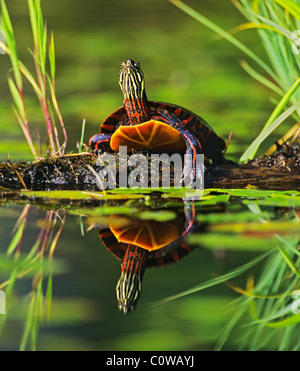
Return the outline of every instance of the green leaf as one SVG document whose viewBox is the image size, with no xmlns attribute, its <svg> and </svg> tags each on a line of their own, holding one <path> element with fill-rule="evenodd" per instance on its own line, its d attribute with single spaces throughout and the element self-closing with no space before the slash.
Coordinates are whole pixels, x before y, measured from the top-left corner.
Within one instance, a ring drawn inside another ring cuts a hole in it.
<svg viewBox="0 0 300 371">
<path fill-rule="evenodd" d="M 36 19 L 36 13 L 35 6 L 33 0 L 28 0 L 29 13 L 30 17 L 31 25 L 32 29 L 32 33 L 34 42 L 34 45 L 38 45 L 38 41 L 37 39 L 38 35 Z"/>
<path fill-rule="evenodd" d="M 229 33 L 200 14 L 187 5 L 183 3 L 179 0 L 168 0 L 173 4 L 186 13 L 222 37 L 238 48 L 252 59 L 259 65 L 276 81 L 276 76 L 270 67 L 251 50 L 238 40 Z"/>
<path fill-rule="evenodd" d="M 271 1 L 275 2 L 281 6 L 289 12 L 296 18 L 299 20 L 300 20 L 300 6 L 293 0 L 273 0 Z"/>
<path fill-rule="evenodd" d="M 300 273 L 296 266 L 295 265 L 291 258 L 287 253 L 283 247 L 278 244 L 277 243 L 277 248 L 281 254 L 283 258 L 294 274 L 295 274 L 300 277 Z"/>
<path fill-rule="evenodd" d="M 222 203 L 228 203 L 230 199 L 230 195 L 228 194 L 223 194 L 219 195 L 210 195 L 204 196 L 201 200 L 201 204 L 202 206 L 215 205 Z"/>
<path fill-rule="evenodd" d="M 282 319 L 284 320 L 263 324 L 267 327 L 272 328 L 282 328 L 291 326 L 299 323 L 300 321 L 300 314 L 296 314 L 291 316 L 287 317 L 289 318 Z"/>
<path fill-rule="evenodd" d="M 20 70 L 22 73 L 26 78 L 29 82 L 33 88 L 38 98 L 40 99 L 43 97 L 43 93 L 41 89 L 39 87 L 33 76 L 30 72 L 21 61 L 20 63 Z"/>
<path fill-rule="evenodd" d="M 82 151 L 83 143 L 84 139 L 85 129 L 86 119 L 84 119 L 82 125 L 81 136 L 79 146 L 79 153 L 83 152 Z"/>
<path fill-rule="evenodd" d="M 247 149 L 241 157 L 239 161 L 241 162 L 245 162 L 250 159 L 253 159 L 259 147 L 264 140 L 285 120 L 295 111 L 300 107 L 300 102 L 298 102 L 288 109 L 275 120 L 271 124 L 269 123 L 271 118 L 276 116 L 282 108 L 286 103 L 286 99 L 287 95 L 290 95 L 290 91 L 286 93 L 286 94 L 273 112 L 270 118 L 262 131 L 256 139 L 252 143 Z M 297 82 L 297 87 L 299 86 L 300 78 Z"/>
<path fill-rule="evenodd" d="M 46 24 L 45 26 L 42 32 L 43 32 L 43 37 L 41 47 L 41 56 L 42 72 L 44 76 L 46 72 L 46 71 L 47 47 L 47 29 Z"/>
<path fill-rule="evenodd" d="M 272 250 L 261 255 L 242 266 L 238 267 L 219 277 L 211 279 L 192 288 L 170 297 L 164 299 L 156 303 L 156 304 L 160 305 L 173 300 L 178 299 L 187 295 L 204 290 L 205 289 L 219 284 L 227 281 L 244 273 L 264 259 L 274 251 Z"/>
<path fill-rule="evenodd" d="M 14 234 L 11 242 L 9 246 L 7 251 L 7 255 L 11 255 L 15 250 L 17 247 L 19 243 L 22 238 L 24 229 L 26 224 L 26 220 L 24 218 L 20 224 L 18 228 Z"/>
<path fill-rule="evenodd" d="M 23 104 L 22 98 L 13 80 L 9 77 L 8 78 L 8 82 L 11 93 L 18 113 L 22 120 L 25 121 L 24 113 Z"/>
<path fill-rule="evenodd" d="M 46 50 L 47 32 L 46 27 L 44 27 L 44 23 L 43 18 L 40 2 L 40 0 L 35 0 L 35 4 L 36 18 L 38 35 L 38 45 L 40 65 L 42 72 L 43 75 L 45 75 L 45 64 L 46 58 L 45 54 Z"/>
<path fill-rule="evenodd" d="M 53 285 L 52 278 L 52 274 L 50 274 L 48 280 L 47 290 L 46 294 L 48 311 L 48 318 L 50 317 L 52 302 L 52 295 Z"/>
<path fill-rule="evenodd" d="M 49 48 L 49 56 L 50 68 L 51 78 L 54 79 L 55 77 L 55 51 L 54 36 L 52 31 L 51 36 Z"/>
<path fill-rule="evenodd" d="M 284 91 L 279 87 L 271 81 L 264 76 L 260 74 L 251 67 L 247 62 L 243 60 L 243 61 L 240 62 L 242 68 L 253 78 L 276 93 L 281 96 L 284 95 Z"/>
<path fill-rule="evenodd" d="M 19 70 L 19 62 L 16 45 L 14 34 L 9 14 L 4 0 L 2 0 L 1 3 L 2 18 L 1 16 L 2 22 L 3 30 L 5 34 L 5 39 L 7 44 L 10 51 L 9 55 L 13 69 L 14 74 L 16 83 L 17 86 L 19 91 L 21 91 L 23 86 L 22 82 L 22 78 L 21 74 Z"/>
<path fill-rule="evenodd" d="M 51 192 L 45 191 L 22 191 L 20 194 L 24 197 L 32 198 L 36 199 L 41 198 L 45 200 L 49 199 L 50 200 L 91 200 L 119 199 L 140 199 L 144 197 L 139 194 L 129 194 L 125 193 L 115 194 L 105 194 L 101 192 L 75 191 L 49 191 Z"/>
</svg>

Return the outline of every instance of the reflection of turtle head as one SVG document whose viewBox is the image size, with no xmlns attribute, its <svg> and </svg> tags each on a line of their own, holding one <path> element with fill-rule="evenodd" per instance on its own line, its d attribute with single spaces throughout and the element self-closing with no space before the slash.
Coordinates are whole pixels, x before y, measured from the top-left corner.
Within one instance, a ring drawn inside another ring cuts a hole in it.
<svg viewBox="0 0 300 371">
<path fill-rule="evenodd" d="M 130 310 L 135 309 L 142 289 L 142 280 L 145 269 L 145 263 L 147 251 L 131 244 L 126 253 L 126 257 L 123 261 L 121 268 L 122 268 L 122 273 L 117 285 L 116 290 L 118 305 L 119 309 L 125 313 L 126 315 Z"/>
<path fill-rule="evenodd" d="M 130 311 L 136 308 L 137 302 L 139 298 L 141 291 L 142 285 L 142 281 L 139 275 L 133 275 L 130 277 L 127 276 L 127 273 L 123 272 L 118 282 L 116 289 L 118 305 L 119 310 L 126 314 Z"/>
<path fill-rule="evenodd" d="M 169 244 L 177 238 L 182 227 L 181 222 L 177 225 L 174 221 L 170 222 L 161 222 L 133 219 L 127 222 L 131 224 L 120 225 L 114 222 L 114 217 L 110 225 L 110 229 L 113 235 L 119 243 L 127 244 L 126 251 L 122 259 L 122 263 L 121 267 L 122 273 L 117 285 L 116 291 L 118 304 L 119 309 L 126 313 L 135 308 L 140 296 L 142 288 L 142 281 L 146 266 L 148 261 L 151 256 L 151 252 L 157 251 L 159 257 L 159 250 Z M 164 233 L 160 233 L 163 227 Z"/>
<path fill-rule="evenodd" d="M 160 222 L 153 220 L 144 220 L 132 218 L 110 216 L 109 228 L 100 230 L 99 233 L 105 247 L 116 257 L 122 261 L 121 268 L 121 275 L 116 288 L 116 294 L 119 309 L 125 314 L 136 308 L 139 299 L 141 294 L 143 276 L 146 268 L 170 264 L 181 259 L 190 253 L 193 249 L 187 246 L 183 243 L 183 239 L 197 227 L 198 223 L 194 221 L 195 214 L 190 212 L 189 208 L 186 205 L 185 214 L 178 214 L 176 218 L 169 221 Z"/>
</svg>

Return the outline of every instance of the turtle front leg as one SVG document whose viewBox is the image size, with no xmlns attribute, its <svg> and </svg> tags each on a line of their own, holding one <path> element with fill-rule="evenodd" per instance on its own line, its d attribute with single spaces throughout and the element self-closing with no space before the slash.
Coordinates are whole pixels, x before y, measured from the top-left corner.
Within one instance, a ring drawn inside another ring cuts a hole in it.
<svg viewBox="0 0 300 371">
<path fill-rule="evenodd" d="M 107 152 L 112 152 L 111 148 L 110 147 L 110 143 L 111 135 L 113 134 L 109 134 L 99 133 L 101 134 L 97 134 L 90 138 L 89 143 L 90 146 L 92 150 L 96 152 L 97 154 L 101 154 Z"/>
<path fill-rule="evenodd" d="M 197 154 L 202 154 L 201 146 L 198 140 L 190 131 L 186 130 L 182 130 L 181 133 L 186 144 L 187 149 L 185 155 L 184 167 L 183 172 L 185 185 L 189 185 L 194 182 L 198 179 L 203 179 L 203 166 L 197 162 Z M 202 185 L 202 180 L 201 182 Z"/>
<path fill-rule="evenodd" d="M 184 203 L 185 223 L 185 225 L 182 233 L 182 237 L 186 237 L 193 233 L 198 227 L 200 223 L 197 221 L 196 217 L 195 204 L 194 202 L 189 200 L 183 199 Z"/>
</svg>

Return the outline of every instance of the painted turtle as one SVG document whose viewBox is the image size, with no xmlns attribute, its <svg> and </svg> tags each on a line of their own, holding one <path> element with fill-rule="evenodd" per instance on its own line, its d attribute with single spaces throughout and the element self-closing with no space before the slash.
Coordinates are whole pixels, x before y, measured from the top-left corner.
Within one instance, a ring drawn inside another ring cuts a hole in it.
<svg viewBox="0 0 300 371">
<path fill-rule="evenodd" d="M 195 220 L 195 214 L 193 202 L 185 202 L 185 209 L 184 216 L 179 214 L 177 218 L 169 222 L 161 222 L 145 220 L 129 219 L 127 223 L 123 224 L 117 221 L 115 225 L 113 219 L 108 228 L 100 228 L 99 235 L 105 247 L 116 257 L 122 261 L 121 266 L 121 275 L 116 288 L 116 292 L 119 309 L 126 314 L 130 311 L 135 308 L 141 293 L 143 276 L 146 268 L 161 266 L 175 262 L 189 254 L 194 249 L 184 244 L 183 239 L 197 229 L 199 224 Z"/>
<path fill-rule="evenodd" d="M 100 133 L 91 137 L 89 143 L 92 149 L 98 153 L 117 151 L 120 145 L 127 145 L 127 149 L 149 149 L 154 152 L 187 153 L 184 169 L 184 176 L 194 180 L 196 176 L 196 154 L 203 154 L 207 159 L 211 159 L 215 164 L 224 161 L 223 153 L 226 147 L 225 143 L 201 117 L 182 107 L 173 104 L 150 101 L 146 97 L 144 76 L 139 63 L 129 59 L 122 63 L 119 78 L 119 83 L 124 96 L 123 106 L 119 108 L 104 120 L 100 128 Z"/>
</svg>

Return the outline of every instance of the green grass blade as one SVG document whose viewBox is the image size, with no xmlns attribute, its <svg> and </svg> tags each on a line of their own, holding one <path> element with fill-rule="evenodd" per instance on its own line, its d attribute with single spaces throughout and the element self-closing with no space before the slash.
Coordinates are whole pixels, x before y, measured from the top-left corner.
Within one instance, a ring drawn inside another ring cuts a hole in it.
<svg viewBox="0 0 300 371">
<path fill-rule="evenodd" d="M 283 108 L 287 103 L 291 96 L 295 91 L 298 87 L 300 82 L 299 78 L 281 100 L 275 109 L 261 132 L 258 137 L 254 140 L 241 157 L 239 161 L 241 162 L 245 162 L 250 159 L 253 159 L 258 149 L 261 144 L 278 126 L 294 112 L 300 107 L 300 102 L 298 102 L 288 109 L 272 122 L 273 119 L 281 112 Z"/>
<path fill-rule="evenodd" d="M 211 279 L 192 288 L 170 297 L 164 299 L 156 303 L 158 305 L 181 298 L 187 295 L 197 292 L 201 291 L 208 288 L 219 284 L 227 281 L 238 276 L 247 271 L 254 266 L 264 259 L 273 252 L 273 250 L 265 253 L 259 256 L 251 261 L 240 267 L 236 268 L 225 274 L 219 277 Z"/>
<path fill-rule="evenodd" d="M 7 254 L 8 256 L 12 254 L 15 250 L 20 242 L 22 238 L 26 223 L 26 219 L 23 219 L 13 236 L 12 240 L 7 250 Z"/>
<path fill-rule="evenodd" d="M 262 84 L 276 93 L 281 96 L 284 95 L 284 91 L 279 87 L 271 81 L 264 76 L 260 74 L 256 71 L 245 61 L 241 61 L 240 63 L 242 68 L 253 78 Z"/>
<path fill-rule="evenodd" d="M 33 38 L 34 44 L 34 55 L 43 75 L 45 75 L 46 71 L 46 63 L 47 41 L 47 30 L 44 26 L 43 17 L 40 2 L 39 0 L 28 0 L 28 5 L 31 24 Z"/>
<path fill-rule="evenodd" d="M 46 295 L 47 301 L 47 308 L 48 320 L 50 317 L 52 302 L 52 296 L 53 286 L 52 273 L 52 269 L 49 275 L 47 289 Z"/>
<path fill-rule="evenodd" d="M 23 121 L 25 121 L 22 98 L 13 80 L 9 77 L 8 78 L 8 82 L 11 93 L 19 116 L 20 116 Z"/>
<path fill-rule="evenodd" d="M 286 93 L 280 101 L 272 113 L 270 117 L 266 123 L 264 127 L 264 129 L 268 127 L 278 116 L 282 111 L 298 88 L 300 84 L 300 78 L 298 78 L 288 91 Z"/>
<path fill-rule="evenodd" d="M 274 28 L 274 31 L 276 31 L 285 36 L 292 41 L 294 41 L 293 33 L 284 27 L 283 27 L 268 19 L 260 15 L 253 12 L 250 12 L 251 14 L 273 28 Z"/>
<path fill-rule="evenodd" d="M 270 67 L 251 50 L 238 40 L 229 33 L 217 25 L 200 14 L 187 5 L 183 3 L 179 0 L 168 0 L 173 4 L 186 13 L 222 37 L 238 48 L 256 62 L 261 67 L 275 80 L 277 80 L 276 76 Z"/>
<path fill-rule="evenodd" d="M 296 267 L 294 263 L 283 247 L 279 246 L 279 244 L 276 246 L 279 251 L 281 254 L 283 258 L 294 274 L 295 274 L 300 277 L 300 273 L 299 271 Z"/>
<path fill-rule="evenodd" d="M 7 9 L 6 4 L 4 0 L 1 0 L 1 10 L 3 23 L 3 27 L 5 27 L 8 32 L 9 35 L 12 35 L 13 33 L 13 29 L 9 14 Z"/>
<path fill-rule="evenodd" d="M 42 99 L 43 95 L 43 93 L 41 89 L 39 87 L 33 76 L 30 72 L 21 61 L 20 63 L 20 70 L 22 73 L 26 78 L 33 88 L 36 94 L 39 99 Z"/>
<path fill-rule="evenodd" d="M 47 29 L 46 24 L 45 26 L 42 32 L 43 32 L 43 36 L 41 48 L 41 58 L 42 72 L 44 76 L 46 73 L 46 68 L 47 50 Z"/>
<path fill-rule="evenodd" d="M 10 51 L 9 55 L 13 69 L 14 74 L 16 83 L 17 86 L 19 91 L 21 91 L 23 86 L 21 72 L 20 74 L 19 67 L 18 62 L 19 62 L 16 45 L 13 29 L 9 14 L 4 0 L 2 0 L 1 3 L 1 12 L 2 14 L 1 19 L 6 42 L 8 47 Z"/>
<path fill-rule="evenodd" d="M 82 125 L 81 136 L 79 146 L 79 153 L 83 152 L 82 151 L 83 143 L 84 139 L 85 129 L 86 119 L 84 119 Z"/>
<path fill-rule="evenodd" d="M 46 72 L 46 62 L 47 42 L 47 28 L 44 24 L 42 12 L 40 2 L 40 0 L 36 0 L 37 5 L 36 6 L 37 17 L 38 31 L 38 41 L 39 55 L 41 71 L 44 76 Z"/>
<path fill-rule="evenodd" d="M 300 20 L 300 7 L 298 3 L 292 0 L 273 0 L 271 1 L 275 2 L 281 6 L 291 14 L 297 19 Z"/>
<path fill-rule="evenodd" d="M 33 292 L 30 304 L 27 315 L 27 317 L 24 330 L 21 341 L 20 347 L 20 351 L 25 351 L 29 336 L 30 336 L 30 332 L 32 328 L 34 312 L 36 304 L 36 300 L 37 300 L 36 296 L 37 296 L 35 292 Z"/>
<path fill-rule="evenodd" d="M 33 37 L 34 45 L 37 45 L 38 43 L 37 35 L 38 35 L 36 19 L 36 13 L 35 6 L 33 0 L 28 0 L 29 15 L 30 17 L 32 32 Z"/>
<path fill-rule="evenodd" d="M 55 79 L 55 51 L 54 36 L 52 31 L 51 35 L 49 49 L 49 54 L 50 72 L 52 80 Z"/>
</svg>

